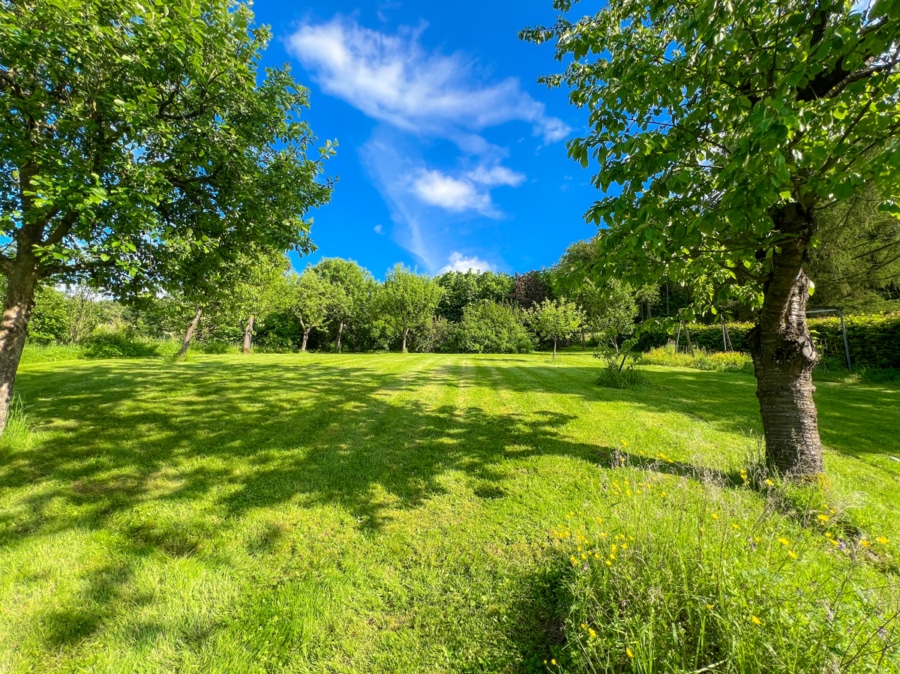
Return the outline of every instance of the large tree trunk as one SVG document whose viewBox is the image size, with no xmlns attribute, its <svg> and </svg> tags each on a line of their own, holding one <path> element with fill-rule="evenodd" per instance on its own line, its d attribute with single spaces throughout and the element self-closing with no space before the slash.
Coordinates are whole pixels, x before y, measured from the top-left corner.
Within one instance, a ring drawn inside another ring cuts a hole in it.
<svg viewBox="0 0 900 674">
<path fill-rule="evenodd" d="M 8 285 L 0 327 L 0 434 L 5 429 L 12 400 L 14 384 L 18 367 L 25 344 L 27 326 L 32 314 L 38 277 L 36 267 L 32 265 L 23 265 L 13 270 L 8 279 Z"/>
<path fill-rule="evenodd" d="M 303 334 L 301 352 L 306 352 L 307 348 L 308 338 L 311 331 L 311 328 L 307 329 L 304 329 Z"/>
<path fill-rule="evenodd" d="M 812 371 L 819 360 L 806 323 L 806 312 L 810 281 L 803 270 L 806 248 L 814 230 L 813 217 L 796 205 L 789 205 L 775 215 L 777 227 L 787 238 L 772 258 L 773 269 L 766 283 L 763 304 L 756 327 L 750 341 L 755 373 L 758 383 L 757 390 L 766 441 L 766 461 L 770 467 L 787 476 L 805 478 L 820 475 L 824 471 L 821 445 L 817 423 L 817 413 L 813 398 Z"/>
<path fill-rule="evenodd" d="M 402 335 L 402 353 L 407 353 L 407 339 L 409 331 L 409 328 L 404 328 Z"/>
<path fill-rule="evenodd" d="M 184 358 L 186 355 L 202 315 L 202 308 L 198 308 L 194 317 L 189 325 L 183 340 L 182 346 L 178 354 L 178 358 Z"/>
<path fill-rule="evenodd" d="M 335 347 L 335 352 L 341 352 L 341 343 L 342 331 L 344 327 L 344 323 L 340 321 L 339 327 L 336 338 Z"/>
<path fill-rule="evenodd" d="M 555 362 L 557 355 L 557 341 L 558 340 L 554 339 L 553 346 L 553 358 L 552 358 Z"/>
<path fill-rule="evenodd" d="M 251 353 L 253 331 L 255 320 L 255 316 L 251 314 L 248 319 L 247 323 L 245 324 L 243 341 L 242 352 L 243 354 L 247 354 Z"/>
</svg>

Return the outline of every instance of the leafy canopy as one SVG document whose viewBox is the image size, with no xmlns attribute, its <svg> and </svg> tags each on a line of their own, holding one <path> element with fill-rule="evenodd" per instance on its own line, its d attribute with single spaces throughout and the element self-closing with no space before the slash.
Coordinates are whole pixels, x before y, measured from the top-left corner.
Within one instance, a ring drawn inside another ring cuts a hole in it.
<svg viewBox="0 0 900 674">
<path fill-rule="evenodd" d="M 418 274 L 399 264 L 388 272 L 381 290 L 381 306 L 386 318 L 399 333 L 422 325 L 433 317 L 443 293 L 443 289 L 436 280 L 424 275 Z"/>
<path fill-rule="evenodd" d="M 534 331 L 543 339 L 555 342 L 568 338 L 575 334 L 581 327 L 583 323 L 583 314 L 576 304 L 564 298 L 553 300 L 548 299 L 537 305 L 531 311 L 531 325 Z"/>
<path fill-rule="evenodd" d="M 772 215 L 789 203 L 814 213 L 873 184 L 885 195 L 897 194 L 900 161 L 898 134 L 900 130 L 900 1 L 876 0 L 869 11 L 856 11 L 850 0 L 770 0 L 671 2 L 664 0 L 620 0 L 574 22 L 566 17 L 574 2 L 557 0 L 555 7 L 564 12 L 553 27 L 523 30 L 522 38 L 536 42 L 555 40 L 557 58 L 569 62 L 564 73 L 544 78 L 546 83 L 571 87 L 571 103 L 589 110 L 590 134 L 569 143 L 569 155 L 587 168 L 593 160 L 601 167 L 592 182 L 607 194 L 589 209 L 587 219 L 610 227 L 601 244 L 616 262 L 617 271 L 637 281 L 707 279 L 706 304 L 712 306 L 732 295 L 754 300 L 771 270 L 771 256 L 786 239 Z M 888 199 L 881 208 L 898 215 L 900 208 Z"/>
<path fill-rule="evenodd" d="M 90 273 L 108 288 L 137 275 L 150 287 L 174 267 L 161 263 L 169 254 L 179 257 L 189 248 L 238 247 L 251 241 L 279 251 L 309 248 L 307 210 L 328 201 L 331 186 L 317 182 L 323 158 L 333 151 L 329 142 L 315 161 L 305 156 L 315 139 L 298 113 L 307 103 L 307 92 L 296 84 L 285 67 L 260 73 L 260 55 L 270 38 L 268 29 L 255 27 L 249 6 L 228 0 L 200 0 L 188 3 L 146 3 L 135 0 L 20 0 L 0 4 L 0 236 L 8 242 L 0 257 L 0 265 L 8 275 L 23 264 L 43 275 Z"/>
</svg>

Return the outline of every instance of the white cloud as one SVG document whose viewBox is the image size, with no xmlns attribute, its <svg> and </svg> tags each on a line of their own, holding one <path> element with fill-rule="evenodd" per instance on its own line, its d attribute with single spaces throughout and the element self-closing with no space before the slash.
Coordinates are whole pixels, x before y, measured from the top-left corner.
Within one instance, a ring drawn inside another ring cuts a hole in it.
<svg viewBox="0 0 900 674">
<path fill-rule="evenodd" d="M 526 176 L 499 165 L 488 167 L 482 165 L 467 174 L 468 178 L 477 183 L 488 187 L 503 186 L 517 187 L 525 181 Z"/>
<path fill-rule="evenodd" d="M 437 170 L 421 169 L 410 180 L 411 192 L 420 200 L 426 204 L 457 213 L 473 211 L 490 218 L 500 218 L 503 214 L 494 206 L 490 192 L 491 188 L 503 186 L 517 187 L 525 181 L 526 176 L 503 166 L 481 164 L 474 169 L 457 176 L 452 176 Z"/>
<path fill-rule="evenodd" d="M 453 252 L 449 258 L 449 264 L 441 268 L 438 273 L 441 274 L 452 271 L 464 272 L 471 271 L 475 272 L 494 271 L 494 266 L 487 262 L 475 256 L 467 257 L 458 252 Z"/>
<path fill-rule="evenodd" d="M 435 170 L 422 170 L 412 183 L 412 192 L 425 203 L 454 212 L 462 212 L 473 210 L 492 217 L 495 213 L 489 193 L 480 192 L 473 183 L 466 180 L 455 178 Z"/>
<path fill-rule="evenodd" d="M 315 77 L 325 92 L 343 99 L 369 116 L 407 131 L 451 139 L 466 151 L 481 153 L 491 147 L 477 132 L 515 120 L 531 123 L 535 133 L 549 143 L 563 139 L 571 129 L 561 120 L 547 116 L 545 106 L 522 90 L 518 80 L 512 77 L 493 83 L 478 82 L 470 61 L 460 54 L 446 55 L 426 52 L 419 39 L 425 25 L 415 29 L 404 29 L 393 36 L 362 27 L 352 19 L 337 17 L 325 24 L 303 24 L 288 40 L 288 48 Z"/>
<path fill-rule="evenodd" d="M 384 229 L 382 224 L 377 224 L 374 228 L 375 232 L 380 235 L 384 234 Z"/>
</svg>

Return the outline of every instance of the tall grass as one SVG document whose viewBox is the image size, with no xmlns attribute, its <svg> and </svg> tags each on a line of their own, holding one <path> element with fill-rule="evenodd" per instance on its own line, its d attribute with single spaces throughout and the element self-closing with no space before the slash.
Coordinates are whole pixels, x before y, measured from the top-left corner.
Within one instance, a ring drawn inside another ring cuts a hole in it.
<svg viewBox="0 0 900 674">
<path fill-rule="evenodd" d="M 741 352 L 709 352 L 695 347 L 693 355 L 689 353 L 676 351 L 675 345 L 670 343 L 665 346 L 652 349 L 643 355 L 640 361 L 644 364 L 657 365 L 673 367 L 684 367 L 707 371 L 723 371 L 753 374 L 753 368 L 752 361 L 749 355 Z"/>
<path fill-rule="evenodd" d="M 847 672 L 898 671 L 900 591 L 897 575 L 878 571 L 895 566 L 892 542 L 878 532 L 849 537 L 834 504 L 810 513 L 813 525 L 803 530 L 778 516 L 781 488 L 769 479 L 759 484 L 769 504 L 763 515 L 751 504 L 759 496 L 746 470 L 732 484 L 706 475 L 704 481 L 664 473 L 669 460 L 661 455 L 650 473 L 625 466 L 604 476 L 601 488 L 607 504 L 596 511 L 574 512 L 553 532 L 555 548 L 570 569 L 568 587 L 571 606 L 565 621 L 566 647 L 550 670 L 576 672 L 634 671 L 799 672 Z M 733 492 L 738 498 L 722 498 L 722 487 Z"/>
</svg>

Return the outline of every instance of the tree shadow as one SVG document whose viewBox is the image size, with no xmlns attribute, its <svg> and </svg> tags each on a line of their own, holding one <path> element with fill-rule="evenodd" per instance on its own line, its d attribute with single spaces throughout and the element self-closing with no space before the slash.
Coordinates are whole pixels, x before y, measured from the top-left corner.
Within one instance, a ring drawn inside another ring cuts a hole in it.
<svg viewBox="0 0 900 674">
<path fill-rule="evenodd" d="M 346 510 L 363 533 L 378 536 L 396 512 L 413 510 L 446 492 L 443 479 L 450 473 L 463 473 L 475 497 L 492 501 L 506 498 L 510 457 L 559 456 L 608 467 L 620 456 L 617 448 L 571 440 L 564 428 L 577 417 L 539 404 L 529 411 L 491 412 L 471 402 L 472 390 L 574 396 L 590 402 L 624 402 L 649 410 L 687 415 L 725 431 L 759 430 L 753 378 L 707 372 L 647 371 L 648 386 L 626 392 L 596 386 L 597 367 L 541 365 L 524 356 L 460 362 L 447 359 L 409 359 L 402 368 L 376 369 L 361 359 L 298 361 L 213 359 L 177 364 L 153 362 L 94 362 L 63 369 L 44 368 L 23 373 L 18 386 L 28 402 L 28 415 L 46 431 L 31 448 L 6 453 L 0 465 L 0 491 L 25 493 L 0 513 L 0 546 L 15 548 L 35 536 L 79 528 L 98 529 L 115 524 L 133 560 L 158 553 L 173 558 L 216 555 L 209 543 L 222 528 L 234 527 L 252 511 L 286 504 L 336 506 Z M 856 395 L 829 388 L 820 391 L 824 440 L 835 450 L 851 454 L 886 450 L 852 441 L 855 433 L 871 435 L 873 419 L 898 406 L 897 391 L 879 387 Z M 63 648 L 93 635 L 111 615 L 129 576 L 128 568 L 94 572 L 84 597 L 46 618 L 47 648 Z M 631 454 L 625 457 L 629 466 L 701 479 L 706 475 L 724 485 L 741 485 L 740 476 L 692 465 Z M 537 641 L 552 646 L 556 621 L 552 599 L 537 591 L 520 610 L 545 617 L 546 634 Z M 263 554 L 277 545 L 286 532 L 271 522 L 247 542 L 248 554 Z M 166 503 L 179 513 L 163 523 L 140 513 L 138 505 Z M 530 637 L 521 639 L 530 662 L 547 650 Z M 842 418 L 840 430 L 829 430 L 831 418 Z M 199 500 L 211 504 L 201 512 L 191 508 Z"/>
</svg>

